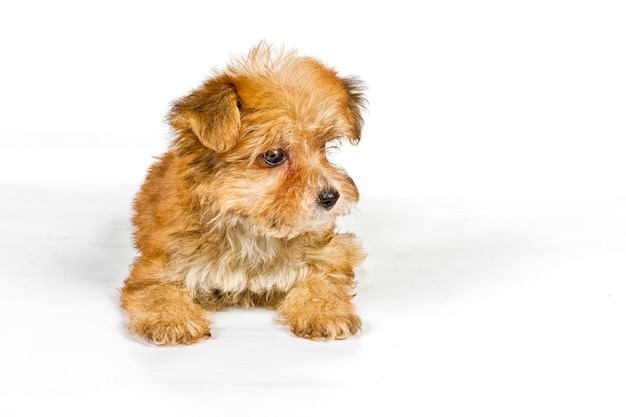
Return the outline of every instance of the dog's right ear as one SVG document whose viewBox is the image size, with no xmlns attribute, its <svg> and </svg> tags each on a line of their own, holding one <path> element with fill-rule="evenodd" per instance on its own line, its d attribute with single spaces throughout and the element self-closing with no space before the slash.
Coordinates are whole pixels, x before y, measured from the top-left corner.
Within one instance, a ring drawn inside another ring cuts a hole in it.
<svg viewBox="0 0 626 417">
<path fill-rule="evenodd" d="M 209 80 L 202 86 L 181 99 L 175 102 L 169 115 L 169 123 L 180 132 L 189 132 L 196 136 L 203 145 L 217 152 L 223 152 L 233 148 L 239 135 L 240 123 L 240 114 L 238 106 L 239 99 L 233 84 L 216 80 Z"/>
</svg>

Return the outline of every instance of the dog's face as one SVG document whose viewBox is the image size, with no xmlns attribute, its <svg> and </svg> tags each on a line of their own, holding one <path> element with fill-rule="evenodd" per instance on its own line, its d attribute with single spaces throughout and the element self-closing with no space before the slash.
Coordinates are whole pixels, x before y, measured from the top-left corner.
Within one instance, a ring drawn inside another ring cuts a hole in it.
<svg viewBox="0 0 626 417">
<path fill-rule="evenodd" d="M 188 160 L 189 176 L 193 180 L 198 197 L 207 214 L 206 223 L 229 221 L 249 226 L 258 234 L 280 237 L 291 237 L 304 233 L 332 227 L 336 216 L 346 214 L 358 199 L 358 191 L 352 179 L 341 169 L 330 163 L 327 158 L 327 151 L 344 138 L 354 144 L 359 141 L 362 123 L 361 111 L 365 103 L 360 82 L 354 78 L 339 78 L 335 72 L 313 59 L 298 57 L 292 53 L 275 52 L 263 44 L 252 50 L 248 58 L 230 66 L 225 72 L 218 74 L 192 93 L 175 103 L 169 120 L 179 134 L 178 144 L 179 154 Z"/>
</svg>

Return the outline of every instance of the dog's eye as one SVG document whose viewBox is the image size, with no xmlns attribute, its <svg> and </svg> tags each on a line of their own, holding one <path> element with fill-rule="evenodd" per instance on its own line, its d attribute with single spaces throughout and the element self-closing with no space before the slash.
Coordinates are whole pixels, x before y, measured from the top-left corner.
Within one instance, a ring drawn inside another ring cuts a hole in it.
<svg viewBox="0 0 626 417">
<path fill-rule="evenodd" d="M 275 148 L 277 149 L 272 149 L 265 152 L 262 157 L 264 162 L 268 165 L 273 167 L 279 165 L 286 160 L 286 155 L 285 151 L 281 148 Z"/>
</svg>

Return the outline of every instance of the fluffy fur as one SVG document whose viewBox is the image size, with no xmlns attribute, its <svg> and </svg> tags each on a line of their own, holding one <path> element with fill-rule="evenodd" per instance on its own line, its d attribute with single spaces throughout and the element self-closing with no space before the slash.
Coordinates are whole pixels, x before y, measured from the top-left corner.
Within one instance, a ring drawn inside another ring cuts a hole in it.
<svg viewBox="0 0 626 417">
<path fill-rule="evenodd" d="M 328 162 L 326 155 L 328 145 L 345 138 L 355 145 L 360 139 L 364 101 L 362 83 L 356 78 L 344 78 L 318 61 L 260 43 L 244 58 L 234 62 L 173 105 L 168 119 L 176 135 L 169 150 L 151 168 L 134 204 L 135 243 L 139 254 L 121 292 L 121 304 L 129 316 L 129 331 L 151 342 L 164 345 L 189 344 L 210 337 L 207 313 L 229 306 L 265 306 L 277 309 L 279 321 L 289 326 L 295 335 L 313 339 L 342 339 L 360 330 L 361 322 L 353 307 L 354 268 L 365 256 L 354 235 L 335 233 L 336 216 L 347 214 L 359 198 L 355 184 L 343 170 Z"/>
</svg>

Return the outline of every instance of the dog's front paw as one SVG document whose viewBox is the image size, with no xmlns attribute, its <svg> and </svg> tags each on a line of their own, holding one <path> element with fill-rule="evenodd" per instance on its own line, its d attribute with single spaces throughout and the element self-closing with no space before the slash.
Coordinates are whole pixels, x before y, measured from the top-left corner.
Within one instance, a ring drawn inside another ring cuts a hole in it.
<svg viewBox="0 0 626 417">
<path fill-rule="evenodd" d="M 130 332 L 158 345 L 168 345 L 191 344 L 210 337 L 209 322 L 206 317 L 206 311 L 199 305 L 193 302 L 187 291 L 183 288 L 172 284 L 168 285 L 141 285 L 143 282 L 134 282 L 129 280 L 122 290 L 122 307 L 127 311 L 129 318 L 128 328 Z"/>
<path fill-rule="evenodd" d="M 361 327 L 361 321 L 358 315 L 354 314 L 335 314 L 331 313 L 318 314 L 313 317 L 300 316 L 290 320 L 289 324 L 293 333 L 297 336 L 310 339 L 319 340 L 323 340 L 344 339 L 357 333 Z"/>
<path fill-rule="evenodd" d="M 155 313 L 139 318 L 131 319 L 128 325 L 129 330 L 134 333 L 152 343 L 159 345 L 178 345 L 182 344 L 187 345 L 209 338 L 211 335 L 209 328 L 208 321 L 203 318 L 197 318 L 176 316 L 159 313 Z"/>
<path fill-rule="evenodd" d="M 357 333 L 361 327 L 361 320 L 355 312 L 351 303 L 346 300 L 340 300 L 324 301 L 317 299 L 302 300 L 298 302 L 288 298 L 278 307 L 279 321 L 290 326 L 291 332 L 300 337 L 317 340 L 323 340 L 344 339 Z"/>
<path fill-rule="evenodd" d="M 344 339 L 357 333 L 361 327 L 361 320 L 355 311 L 351 301 L 353 297 L 349 292 L 349 287 L 341 285 L 324 278 L 311 277 L 295 286 L 288 292 L 285 298 L 278 306 L 279 321 L 290 326 L 292 332 L 299 337 L 317 340 L 323 340 Z"/>
</svg>

